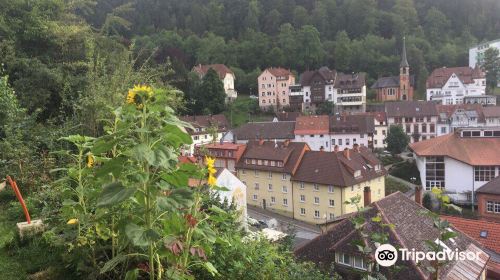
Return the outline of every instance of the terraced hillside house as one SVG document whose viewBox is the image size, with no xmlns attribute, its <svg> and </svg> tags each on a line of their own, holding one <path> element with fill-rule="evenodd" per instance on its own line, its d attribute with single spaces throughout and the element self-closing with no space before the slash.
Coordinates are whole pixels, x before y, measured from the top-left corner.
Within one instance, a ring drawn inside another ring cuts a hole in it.
<svg viewBox="0 0 500 280">
<path fill-rule="evenodd" d="M 287 141 L 280 142 L 276 141 L 249 141 L 245 152 L 236 166 L 239 178 L 247 187 L 247 204 L 274 211 L 278 213 L 292 217 L 294 216 L 294 204 L 291 178 L 295 173 L 306 151 L 310 150 L 307 144 Z"/>
<path fill-rule="evenodd" d="M 377 201 L 385 197 L 385 178 L 386 172 L 381 163 L 371 152 L 368 148 L 356 146 L 352 149 L 348 149 L 338 152 L 307 151 L 302 159 L 296 173 L 292 176 L 293 192 L 293 208 L 294 218 L 313 224 L 320 224 L 334 219 L 339 216 L 357 211 L 355 205 L 348 205 L 343 203 L 358 195 L 361 200 L 360 206 L 368 205 L 373 201 Z"/>
<path fill-rule="evenodd" d="M 383 149 L 387 147 L 386 140 L 388 129 L 386 113 L 383 111 L 373 111 L 375 112 L 357 113 L 357 115 L 364 115 L 371 116 L 373 117 L 374 125 L 375 131 L 374 129 L 373 136 L 373 148 L 376 149 Z"/>
<path fill-rule="evenodd" d="M 348 113 L 359 112 L 365 112 L 366 108 L 366 77 L 365 73 L 354 73 L 350 74 L 338 73 L 335 82 L 334 101 L 336 112 L 343 113 L 350 112 Z"/>
<path fill-rule="evenodd" d="M 295 134 L 295 142 L 303 142 L 307 143 L 311 150 L 316 151 L 324 150 L 325 151 L 332 151 L 333 149 L 330 144 L 329 125 L 329 116 L 325 115 L 315 115 L 311 116 L 301 116 L 296 119 L 294 134 Z"/>
<path fill-rule="evenodd" d="M 376 97 L 377 101 L 381 102 L 390 101 L 404 101 L 413 100 L 415 80 L 414 76 L 410 74 L 410 67 L 407 59 L 405 41 L 403 37 L 403 44 L 401 61 L 400 63 L 399 76 L 381 77 L 373 84 L 371 88 L 376 90 Z"/>
<path fill-rule="evenodd" d="M 199 65 L 193 67 L 192 71 L 196 73 L 202 79 L 206 74 L 209 69 L 212 69 L 216 71 L 220 79 L 223 84 L 226 95 L 226 102 L 235 100 L 237 97 L 237 92 L 235 89 L 234 83 L 236 78 L 234 72 L 230 68 L 223 64 L 217 64 L 203 65 L 199 64 Z"/>
<path fill-rule="evenodd" d="M 265 109 L 280 109 L 289 106 L 289 86 L 295 84 L 295 77 L 291 71 L 283 68 L 276 68 L 272 67 L 266 69 L 259 75 L 258 80 L 258 90 L 259 104 L 260 108 Z"/>
<path fill-rule="evenodd" d="M 439 270 L 439 277 L 435 278 L 427 268 L 432 266 L 429 260 L 424 260 L 417 263 L 413 260 L 403 260 L 400 256 L 394 264 L 400 269 L 394 270 L 380 266 L 380 273 L 391 279 L 420 280 L 434 279 L 451 279 L 482 280 L 486 279 L 487 264 L 491 256 L 483 248 L 481 244 L 451 225 L 447 230 L 456 233 L 456 237 L 443 241 L 439 240 L 440 232 L 430 217 L 421 212 L 429 211 L 400 192 L 396 192 L 378 201 L 371 203 L 367 211 L 360 213 L 366 221 L 361 228 L 356 228 L 351 219 L 353 215 L 344 215 L 326 225 L 327 231 L 294 251 L 295 255 L 299 260 L 311 261 L 330 272 L 332 268 L 344 278 L 341 279 L 362 279 L 365 273 L 375 271 L 375 254 L 377 247 L 370 237 L 373 234 L 387 233 L 389 239 L 388 243 L 397 248 L 420 251 L 425 253 L 430 252 L 427 242 L 434 242 L 442 246 L 446 250 L 463 252 L 478 255 L 478 259 L 451 260 L 444 263 Z M 371 249 L 370 253 L 362 254 L 356 244 L 363 244 Z M 381 224 L 390 224 L 394 227 L 382 227 Z"/>
<path fill-rule="evenodd" d="M 464 103 L 464 97 L 485 95 L 486 91 L 486 80 L 485 73 L 478 67 L 474 68 L 466 67 L 445 67 L 441 68 L 435 69 L 427 79 L 426 84 L 426 96 L 428 101 L 434 101 L 444 105 L 463 104 Z"/>
<path fill-rule="evenodd" d="M 485 120 L 483 112 L 483 107 L 478 104 L 460 104 L 456 105 L 435 105 L 439 115 L 439 119 L 437 125 L 437 136 L 446 135 L 444 134 L 452 133 L 456 130 L 462 128 L 471 128 L 483 126 L 485 125 Z"/>
<path fill-rule="evenodd" d="M 484 127 L 480 128 L 471 128 L 458 130 L 454 133 L 452 133 L 424 141 L 410 144 L 409 149 L 413 151 L 417 167 L 419 171 L 423 189 L 429 191 L 434 187 L 443 188 L 454 203 L 466 205 L 475 202 L 476 193 L 478 189 L 495 178 L 500 175 L 500 128 L 493 128 Z"/>
<path fill-rule="evenodd" d="M 432 102 L 418 101 L 405 102 L 399 101 L 401 102 L 386 102 L 385 107 L 386 108 L 387 122 L 388 126 L 395 125 L 399 125 L 403 127 L 403 129 L 410 138 L 411 143 L 433 138 L 437 135 L 436 129 L 438 121 L 438 112 L 436 108 L 436 104 Z"/>
<path fill-rule="evenodd" d="M 190 135 L 193 141 L 192 144 L 182 149 L 182 155 L 192 156 L 194 152 L 196 146 L 201 146 L 206 144 L 219 142 L 222 138 L 230 129 L 230 125 L 226 118 L 223 114 L 217 114 L 219 115 L 183 116 L 179 119 L 185 122 L 190 123 L 193 128 L 188 128 L 187 131 Z"/>
</svg>

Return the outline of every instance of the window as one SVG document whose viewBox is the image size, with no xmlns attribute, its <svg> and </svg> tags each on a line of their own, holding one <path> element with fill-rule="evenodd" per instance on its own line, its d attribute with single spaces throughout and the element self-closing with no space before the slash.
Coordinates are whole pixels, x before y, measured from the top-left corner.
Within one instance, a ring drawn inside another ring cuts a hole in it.
<svg viewBox="0 0 500 280">
<path fill-rule="evenodd" d="M 335 144 L 335 139 L 330 140 L 332 141 L 332 146 L 336 145 Z"/>
<path fill-rule="evenodd" d="M 255 183 L 255 190 L 259 190 L 259 183 Z"/>
<path fill-rule="evenodd" d="M 346 145 L 350 145 L 350 139 L 348 138 L 344 139 L 347 141 L 345 141 Z"/>
<path fill-rule="evenodd" d="M 334 207 L 335 205 L 334 200 L 333 199 L 329 199 L 329 207 Z"/>
<path fill-rule="evenodd" d="M 305 202 L 305 195 L 300 195 L 300 202 Z"/>
<path fill-rule="evenodd" d="M 474 178 L 476 182 L 478 182 L 491 181 L 494 177 L 495 179 L 495 166 L 475 166 L 474 169 Z"/>
<path fill-rule="evenodd" d="M 283 200 L 283 204 L 284 206 L 288 206 L 288 202 L 287 198 L 284 198 Z"/>
<path fill-rule="evenodd" d="M 494 212 L 498 214 L 499 212 L 500 214 L 500 202 L 495 202 L 494 205 Z"/>
<path fill-rule="evenodd" d="M 315 210 L 314 214 L 314 218 L 320 218 L 320 214 L 319 210 Z"/>
<path fill-rule="evenodd" d="M 299 188 L 303 190 L 304 188 L 304 183 L 302 182 L 299 183 Z"/>
<path fill-rule="evenodd" d="M 257 165 L 262 165 L 262 160 L 258 159 L 260 160 L 257 160 Z"/>
<path fill-rule="evenodd" d="M 283 162 L 282 161 L 278 161 L 278 167 L 283 167 Z"/>
<path fill-rule="evenodd" d="M 313 186 L 313 190 L 315 191 L 319 191 L 319 185 L 318 184 L 314 184 Z"/>
<path fill-rule="evenodd" d="M 256 201 L 257 199 L 257 195 L 255 193 L 253 196 L 253 200 Z"/>
<path fill-rule="evenodd" d="M 386 135 L 386 130 L 382 130 L 382 134 L 385 135 Z"/>
<path fill-rule="evenodd" d="M 328 186 L 328 192 L 330 193 L 334 193 L 334 186 Z"/>
<path fill-rule="evenodd" d="M 447 132 L 447 128 L 445 127 L 441 127 L 441 134 L 446 134 Z"/>
<path fill-rule="evenodd" d="M 435 131 L 435 124 L 430 124 L 429 132 L 432 133 L 436 132 Z"/>
<path fill-rule="evenodd" d="M 421 131 L 422 129 L 422 133 L 427 133 L 427 126 L 424 122 L 424 124 L 422 124 Z"/>
<path fill-rule="evenodd" d="M 199 140 L 199 135 L 198 137 L 197 135 L 193 137 L 195 141 L 196 140 Z"/>
<path fill-rule="evenodd" d="M 255 177 L 259 177 L 259 171 L 255 170 L 254 171 L 254 175 Z"/>
<path fill-rule="evenodd" d="M 426 190 L 432 190 L 433 187 L 444 188 L 445 186 L 445 172 L 444 157 L 426 157 Z"/>
<path fill-rule="evenodd" d="M 335 218 L 335 217 L 334 213 L 329 213 L 329 218 L 330 220 L 334 220 Z"/>
<path fill-rule="evenodd" d="M 274 161 L 270 161 L 270 165 L 274 167 L 275 165 L 276 167 L 276 162 Z"/>
<path fill-rule="evenodd" d="M 359 269 L 365 270 L 367 269 L 367 265 L 362 257 L 358 256 L 354 256 L 353 259 L 353 266 Z"/>
<path fill-rule="evenodd" d="M 406 133 L 410 133 L 411 131 L 411 125 L 410 124 L 406 124 L 406 131 L 405 129 Z"/>
<path fill-rule="evenodd" d="M 271 204 L 275 204 L 276 202 L 276 200 L 274 196 L 272 196 L 271 199 Z"/>
<path fill-rule="evenodd" d="M 268 172 L 268 178 L 271 179 L 272 177 L 272 172 Z"/>
<path fill-rule="evenodd" d="M 241 172 L 242 175 L 245 175 L 246 174 L 246 170 L 244 169 L 242 169 Z"/>
<path fill-rule="evenodd" d="M 338 145 L 342 145 L 342 139 L 338 139 Z"/>
<path fill-rule="evenodd" d="M 282 175 L 282 180 L 286 180 L 287 179 L 287 175 L 288 174 L 284 173 Z"/>
<path fill-rule="evenodd" d="M 273 187 L 272 184 L 269 184 L 268 187 L 268 191 L 271 192 L 273 191 Z"/>
<path fill-rule="evenodd" d="M 251 162 L 252 165 L 255 165 L 256 164 L 256 160 L 254 159 L 252 159 Z"/>
<path fill-rule="evenodd" d="M 282 191 L 283 193 L 287 193 L 288 191 L 288 190 L 287 186 L 282 186 Z"/>
<path fill-rule="evenodd" d="M 350 267 L 351 263 L 350 260 L 350 256 L 347 254 L 343 253 L 339 253 L 339 258 L 338 262 L 345 265 L 349 265 Z"/>
<path fill-rule="evenodd" d="M 487 213 L 488 212 L 494 212 L 494 202 L 490 201 L 487 201 L 486 206 Z"/>
<path fill-rule="evenodd" d="M 314 199 L 314 203 L 317 204 L 319 204 L 320 200 L 319 201 L 319 197 L 315 197 Z"/>
<path fill-rule="evenodd" d="M 300 214 L 303 215 L 307 214 L 306 213 L 306 212 L 305 208 L 301 208 L 300 210 Z"/>
</svg>

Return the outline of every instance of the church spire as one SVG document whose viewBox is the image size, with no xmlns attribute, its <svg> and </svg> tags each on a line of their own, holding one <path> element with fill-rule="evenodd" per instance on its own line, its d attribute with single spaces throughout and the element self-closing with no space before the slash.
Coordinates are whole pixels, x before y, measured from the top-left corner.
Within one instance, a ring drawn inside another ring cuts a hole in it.
<svg viewBox="0 0 500 280">
<path fill-rule="evenodd" d="M 400 67 L 409 67 L 409 64 L 407 60 L 406 50 L 405 37 L 403 37 L 403 42 L 402 59 L 400 65 Z"/>
</svg>

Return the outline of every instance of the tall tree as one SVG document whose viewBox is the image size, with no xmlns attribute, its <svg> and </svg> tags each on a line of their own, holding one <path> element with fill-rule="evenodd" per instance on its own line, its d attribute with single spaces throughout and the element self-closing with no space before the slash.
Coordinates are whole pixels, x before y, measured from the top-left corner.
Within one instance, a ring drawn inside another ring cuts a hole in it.
<svg viewBox="0 0 500 280">
<path fill-rule="evenodd" d="M 209 69 L 203 78 L 201 83 L 196 90 L 196 95 L 195 106 L 197 114 L 219 114 L 224 110 L 225 106 L 225 100 L 226 96 L 223 85 L 216 71 L 212 69 Z"/>
<path fill-rule="evenodd" d="M 313 26 L 309 25 L 304 25 L 299 31 L 297 36 L 298 38 L 297 42 L 300 47 L 298 51 L 297 58 L 302 69 L 311 67 L 315 67 L 319 65 L 322 60 L 324 56 L 324 51 L 321 44 L 320 35 L 317 29 Z"/>
<path fill-rule="evenodd" d="M 408 144 L 410 139 L 409 138 L 403 130 L 402 126 L 398 125 L 391 125 L 389 129 L 388 134 L 386 139 L 387 145 L 387 150 L 394 154 L 398 154 L 404 151 L 406 148 Z"/>
<path fill-rule="evenodd" d="M 488 86 L 492 89 L 493 89 L 498 85 L 500 74 L 500 53 L 498 49 L 494 48 L 488 48 L 484 53 L 484 61 L 482 66 L 486 72 L 486 78 Z"/>
</svg>

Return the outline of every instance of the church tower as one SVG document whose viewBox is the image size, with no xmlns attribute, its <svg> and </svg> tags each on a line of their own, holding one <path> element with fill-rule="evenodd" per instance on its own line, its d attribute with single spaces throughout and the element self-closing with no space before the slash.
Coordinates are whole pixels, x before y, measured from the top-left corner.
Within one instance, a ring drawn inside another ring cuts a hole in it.
<svg viewBox="0 0 500 280">
<path fill-rule="evenodd" d="M 399 84 L 400 85 L 399 92 L 399 99 L 402 100 L 412 100 L 413 94 L 410 83 L 410 73 L 409 75 L 410 68 L 407 60 L 406 49 L 405 41 L 405 37 L 403 37 L 403 41 L 402 58 L 400 65 L 400 69 Z"/>
</svg>

